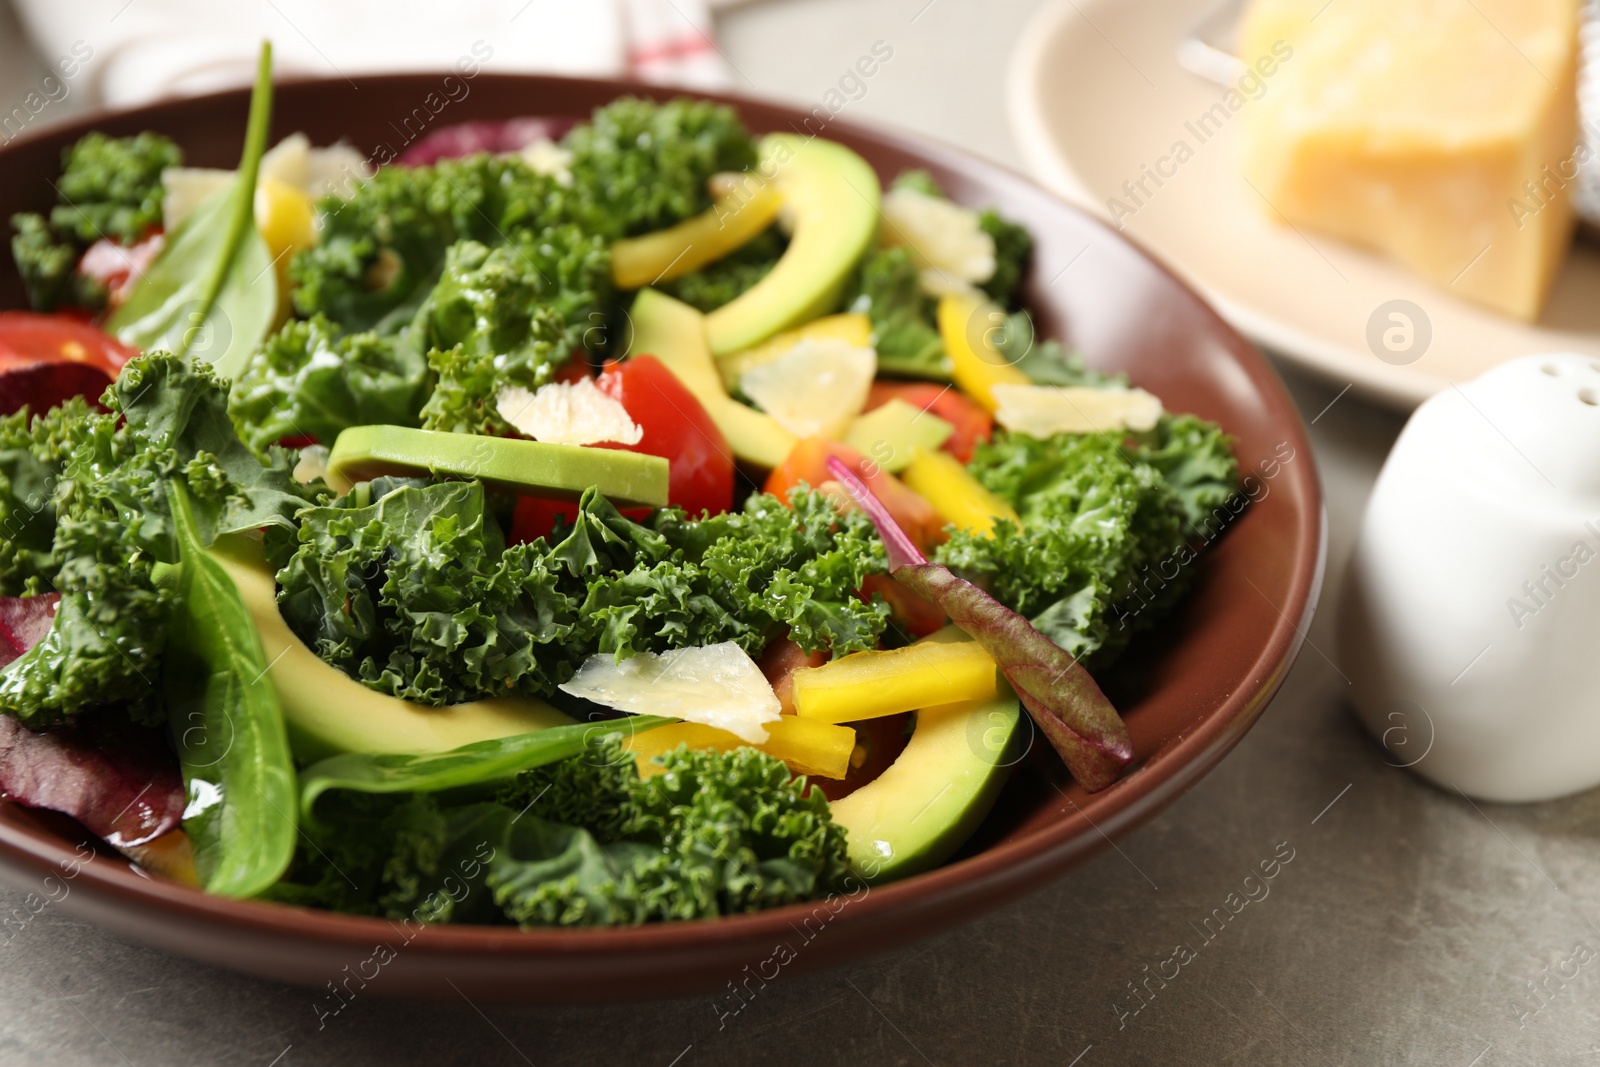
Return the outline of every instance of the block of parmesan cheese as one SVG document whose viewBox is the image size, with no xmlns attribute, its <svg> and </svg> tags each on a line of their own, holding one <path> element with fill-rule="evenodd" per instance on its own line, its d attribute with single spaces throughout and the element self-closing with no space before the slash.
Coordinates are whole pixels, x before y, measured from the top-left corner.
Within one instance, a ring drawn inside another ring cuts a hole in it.
<svg viewBox="0 0 1600 1067">
<path fill-rule="evenodd" d="M 1589 152 L 1577 146 L 1578 0 L 1252 0 L 1240 28 L 1240 57 L 1249 65 L 1258 57 L 1275 57 L 1277 70 L 1262 96 L 1247 107 L 1242 149 L 1243 173 L 1265 201 L 1264 209 L 1302 227 L 1375 248 L 1460 296 L 1528 321 L 1536 318 L 1570 241 L 1574 217 L 1568 187 Z"/>
</svg>

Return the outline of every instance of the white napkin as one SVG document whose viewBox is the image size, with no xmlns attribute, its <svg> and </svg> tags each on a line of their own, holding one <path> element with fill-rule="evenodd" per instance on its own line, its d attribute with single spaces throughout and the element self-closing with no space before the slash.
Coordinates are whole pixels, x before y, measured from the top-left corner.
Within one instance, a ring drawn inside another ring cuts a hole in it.
<svg viewBox="0 0 1600 1067">
<path fill-rule="evenodd" d="M 273 40 L 275 71 L 279 76 L 355 77 L 363 73 L 447 69 L 468 63 L 475 72 L 533 72 L 622 77 L 708 89 L 728 85 L 728 71 L 714 40 L 708 0 L 386 0 L 110 0 L 91 6 L 51 0 L 12 0 L 44 63 L 63 70 L 60 60 L 77 57 L 71 88 L 100 105 L 127 106 L 170 95 L 188 95 L 250 83 L 261 38 Z"/>
</svg>

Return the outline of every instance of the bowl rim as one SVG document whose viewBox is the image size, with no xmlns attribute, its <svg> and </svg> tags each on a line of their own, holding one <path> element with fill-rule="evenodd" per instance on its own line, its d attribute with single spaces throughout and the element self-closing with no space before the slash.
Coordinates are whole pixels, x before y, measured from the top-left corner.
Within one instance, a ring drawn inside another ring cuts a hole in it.
<svg viewBox="0 0 1600 1067">
<path fill-rule="evenodd" d="M 1250 680 L 1229 693 L 1193 730 L 1169 742 L 1085 809 L 1075 804 L 1071 815 L 918 875 L 864 889 L 834 920 L 850 926 L 891 913 L 903 928 L 958 901 L 970 906 L 969 919 L 1040 886 L 1153 816 L 1209 772 L 1249 730 L 1273 698 L 1302 648 L 1321 590 L 1326 562 L 1326 510 L 1307 429 L 1273 366 L 1183 279 L 1137 241 L 1017 170 L 943 141 L 875 120 L 869 124 L 833 116 L 827 124 L 828 137 L 866 140 L 911 157 L 981 171 L 1015 188 L 1025 188 L 1099 228 L 1109 241 L 1130 246 L 1207 317 L 1257 394 L 1282 407 L 1279 429 L 1307 462 L 1285 469 L 1304 501 L 1295 524 L 1286 604 L 1272 605 L 1279 618 L 1242 677 Z M 749 914 L 618 927 L 530 929 L 464 924 L 429 925 L 407 939 L 408 955 L 441 957 L 558 957 L 679 952 L 690 943 L 746 944 L 785 931 L 814 912 L 823 901 L 809 901 Z M 204 920 L 214 929 L 364 948 L 396 933 L 391 921 L 283 903 L 223 898 L 143 874 L 116 858 L 108 862 L 81 864 L 73 884 L 117 908 L 183 921 Z M 597 90 L 608 98 L 630 94 L 662 99 L 689 96 L 803 118 L 808 113 L 791 104 L 749 96 L 612 79 L 482 72 L 474 80 Z M 55 876 L 81 858 L 56 834 L 0 816 L 0 873 L 15 881 Z M 0 147 L 0 164 L 18 147 L 45 139 L 76 138 L 109 120 L 161 113 L 176 104 L 234 98 L 243 112 L 247 87 L 124 108 L 95 108 L 68 121 L 24 132 Z M 378 88 L 445 76 L 431 71 L 362 75 L 357 83 Z M 345 78 L 283 77 L 274 87 L 343 85 Z M 0 810 L 12 814 L 17 805 L 3 800 Z"/>
</svg>

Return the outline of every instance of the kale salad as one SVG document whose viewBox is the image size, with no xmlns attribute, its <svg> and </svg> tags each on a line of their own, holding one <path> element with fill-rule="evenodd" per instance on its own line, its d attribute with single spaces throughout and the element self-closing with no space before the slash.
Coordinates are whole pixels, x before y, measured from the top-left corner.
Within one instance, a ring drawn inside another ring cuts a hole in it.
<svg viewBox="0 0 1600 1067">
<path fill-rule="evenodd" d="M 928 870 L 952 857 L 989 810 L 1026 738 L 1091 791 L 1112 786 L 1135 758 L 1128 731 L 1094 679 L 1180 599 L 1208 523 L 1237 499 L 1239 476 L 1226 434 L 1036 333 L 1021 297 L 1033 238 L 996 208 L 955 203 L 927 172 L 880 175 L 847 146 L 817 137 L 751 133 L 729 105 L 621 97 L 578 123 L 539 118 L 444 128 L 380 167 L 348 145 L 314 146 L 298 133 L 269 146 L 270 52 L 265 48 L 237 169 L 195 169 L 163 133 L 85 137 L 65 152 L 49 210 L 12 217 L 12 252 L 32 309 L 0 312 L 0 729 L 0 791 L 17 803 L 64 812 L 154 875 L 222 895 L 424 922 L 590 926 L 725 916 L 818 898 Z"/>
</svg>

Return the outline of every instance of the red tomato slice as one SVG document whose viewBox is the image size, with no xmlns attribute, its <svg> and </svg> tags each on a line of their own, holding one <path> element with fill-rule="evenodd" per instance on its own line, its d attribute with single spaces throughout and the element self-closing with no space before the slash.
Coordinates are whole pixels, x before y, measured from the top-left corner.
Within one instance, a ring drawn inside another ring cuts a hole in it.
<svg viewBox="0 0 1600 1067">
<path fill-rule="evenodd" d="M 15 367 L 44 362 L 61 362 L 85 364 L 99 368 L 114 378 L 126 362 L 138 354 L 136 350 L 119 342 L 100 329 L 69 316 L 23 312 L 0 312 L 0 373 Z"/>
<path fill-rule="evenodd" d="M 826 652 L 806 653 L 796 642 L 785 636 L 770 643 L 758 661 L 758 665 L 779 699 L 783 714 L 796 714 L 793 699 L 793 672 L 804 667 L 818 667 L 829 660 Z"/>
<path fill-rule="evenodd" d="M 635 445 L 607 443 L 594 446 L 662 456 L 670 461 L 668 503 L 682 508 L 691 516 L 723 513 L 731 508 L 734 484 L 734 462 L 726 441 L 701 404 L 661 362 L 646 354 L 622 362 L 608 364 L 595 382 L 600 389 L 620 402 L 644 435 Z M 551 533 L 558 515 L 570 519 L 577 513 L 571 503 L 526 496 L 517 502 L 511 535 L 512 542 L 528 541 Z"/>
<path fill-rule="evenodd" d="M 833 480 L 827 471 L 826 462 L 830 455 L 838 457 L 863 480 L 917 545 L 924 550 L 944 540 L 942 519 L 928 502 L 893 476 L 868 460 L 851 446 L 813 436 L 797 442 L 781 465 L 772 471 L 764 487 L 765 491 L 787 501 L 790 490 L 802 482 L 816 488 Z"/>
<path fill-rule="evenodd" d="M 993 420 L 990 414 L 952 386 L 940 386 L 935 384 L 880 381 L 871 386 L 865 410 L 869 411 L 897 398 L 942 418 L 953 426 L 954 432 L 942 447 L 964 463 L 970 462 L 975 445 L 988 440 L 992 434 Z"/>
<path fill-rule="evenodd" d="M 0 413 L 10 414 L 25 406 L 37 414 L 77 394 L 98 398 L 136 351 L 120 343 L 92 325 L 66 315 L 46 315 L 23 312 L 0 312 Z"/>
<path fill-rule="evenodd" d="M 866 577 L 857 595 L 864 601 L 870 602 L 874 595 L 881 596 L 889 606 L 892 623 L 909 636 L 918 638 L 927 636 L 943 628 L 947 620 L 945 612 L 935 604 L 885 574 L 873 574 Z"/>
</svg>

